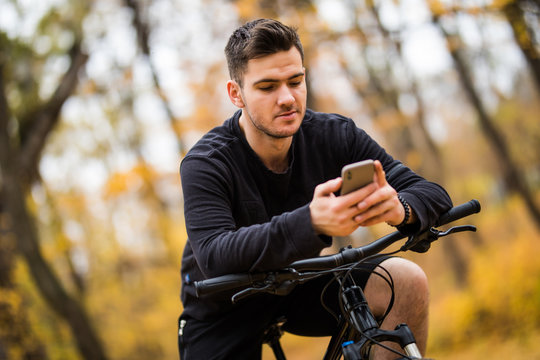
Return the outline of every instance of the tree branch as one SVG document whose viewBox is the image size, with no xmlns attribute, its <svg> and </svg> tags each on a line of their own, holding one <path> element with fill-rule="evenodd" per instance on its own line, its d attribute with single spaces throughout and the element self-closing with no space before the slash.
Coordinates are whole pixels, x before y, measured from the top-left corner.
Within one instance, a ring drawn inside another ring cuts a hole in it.
<svg viewBox="0 0 540 360">
<path fill-rule="evenodd" d="M 176 118 L 173 113 L 168 99 L 163 90 L 157 74 L 156 69 L 151 57 L 150 52 L 149 38 L 150 30 L 148 24 L 144 22 L 143 17 L 142 19 L 139 3 L 135 0 L 125 0 L 126 6 L 133 11 L 133 25 L 137 34 L 138 46 L 146 57 L 152 76 L 153 81 L 157 94 L 160 98 L 166 112 L 171 127 L 175 135 L 178 145 L 178 149 L 183 153 L 186 149 L 183 148 L 183 143 L 181 139 L 181 133 L 176 125 Z"/>
<path fill-rule="evenodd" d="M 502 9 L 513 31 L 514 38 L 530 67 L 536 87 L 540 94 L 540 54 L 536 49 L 537 44 L 535 44 L 533 30 L 530 28 L 525 19 L 525 12 L 523 8 L 535 6 L 533 1 L 519 0 L 507 3 L 505 7 Z M 540 1 L 536 1 L 537 12 L 540 9 Z"/>
<path fill-rule="evenodd" d="M 48 101 L 21 119 L 21 123 L 31 123 L 32 125 L 27 135 L 23 137 L 23 141 L 20 152 L 18 156 L 19 168 L 19 176 L 24 183 L 28 184 L 35 180 L 38 176 L 37 165 L 48 136 L 54 128 L 59 120 L 59 114 L 62 107 L 69 96 L 73 93 L 78 81 L 78 73 L 89 57 L 82 52 L 80 42 L 78 39 L 70 50 L 71 65 L 63 77 L 54 93 Z"/>
</svg>

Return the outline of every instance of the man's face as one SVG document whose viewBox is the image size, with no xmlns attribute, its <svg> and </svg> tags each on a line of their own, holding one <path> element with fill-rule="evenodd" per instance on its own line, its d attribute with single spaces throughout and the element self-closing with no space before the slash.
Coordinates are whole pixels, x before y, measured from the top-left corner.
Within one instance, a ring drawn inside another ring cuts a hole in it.
<svg viewBox="0 0 540 360">
<path fill-rule="evenodd" d="M 238 89 L 239 96 L 236 105 L 243 109 L 243 126 L 253 126 L 259 133 L 275 138 L 282 138 L 289 137 L 295 134 L 300 126 L 306 110 L 306 90 L 305 75 L 300 52 L 293 46 L 290 50 L 280 52 L 260 58 L 249 60 L 247 68 L 243 78 L 243 87 Z"/>
</svg>

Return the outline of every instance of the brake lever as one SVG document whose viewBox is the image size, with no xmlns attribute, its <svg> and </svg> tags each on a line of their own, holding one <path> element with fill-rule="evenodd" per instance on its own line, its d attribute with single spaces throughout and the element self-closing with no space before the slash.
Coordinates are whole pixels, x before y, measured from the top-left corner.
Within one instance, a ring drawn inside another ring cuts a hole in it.
<svg viewBox="0 0 540 360">
<path fill-rule="evenodd" d="M 440 231 L 433 227 L 426 231 L 418 235 L 414 235 L 410 237 L 406 243 L 401 247 L 400 251 L 408 251 L 408 250 L 420 253 L 426 252 L 430 249 L 431 243 L 440 238 L 451 234 L 460 232 L 469 231 L 476 232 L 476 227 L 472 225 L 461 225 L 452 227 L 445 231 Z"/>
<path fill-rule="evenodd" d="M 476 226 L 470 225 L 462 225 L 460 226 L 456 226 L 452 227 L 446 231 L 439 233 L 438 237 L 443 237 L 451 234 L 460 232 L 469 231 L 476 232 Z"/>
<path fill-rule="evenodd" d="M 247 288 L 235 294 L 231 297 L 231 301 L 234 305 L 235 304 L 239 301 L 255 293 L 260 292 L 265 292 L 272 287 L 272 284 L 271 284 L 266 285 L 266 286 L 258 288 L 255 287 Z"/>
<path fill-rule="evenodd" d="M 280 281 L 277 280 L 278 274 L 274 273 L 269 273 L 263 283 L 265 286 L 247 288 L 240 291 L 233 295 L 231 299 L 232 303 L 235 304 L 239 301 L 258 292 L 267 293 L 280 296 L 288 295 L 294 288 L 296 286 L 296 282 L 291 280 L 298 280 L 300 274 L 295 269 L 289 268 L 287 272 L 279 274 L 280 276 Z"/>
</svg>

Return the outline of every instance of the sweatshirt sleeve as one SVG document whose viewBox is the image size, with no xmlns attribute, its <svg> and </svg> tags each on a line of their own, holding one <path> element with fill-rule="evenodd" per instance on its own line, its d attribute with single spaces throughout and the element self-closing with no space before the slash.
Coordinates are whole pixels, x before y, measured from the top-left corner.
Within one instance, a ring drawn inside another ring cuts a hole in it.
<svg viewBox="0 0 540 360">
<path fill-rule="evenodd" d="M 418 220 L 415 224 L 411 224 L 398 229 L 405 234 L 413 234 L 426 229 L 433 225 L 441 214 L 448 210 L 452 207 L 452 202 L 448 194 L 444 188 L 437 184 L 426 180 L 395 159 L 391 164 L 391 167 L 386 172 L 387 180 L 392 187 L 398 191 L 414 211 Z"/>
<path fill-rule="evenodd" d="M 184 199 L 184 211 L 189 244 L 200 269 L 205 277 L 213 277 L 230 273 L 262 271 L 283 267 L 296 260 L 317 255 L 325 247 L 330 245 L 330 238 L 319 236 L 313 231 L 308 204 L 291 211 L 273 217 L 268 221 L 246 226 L 238 226 L 235 219 L 232 198 L 235 194 L 234 184 L 227 169 L 218 162 L 202 157 L 190 157 L 183 161 L 180 169 Z"/>
<path fill-rule="evenodd" d="M 387 153 L 385 149 L 374 140 L 364 131 L 356 127 L 351 120 L 347 131 L 348 145 L 350 153 L 358 159 L 377 159 L 382 163 L 388 183 L 407 201 L 417 216 L 418 220 L 415 224 L 409 225 L 399 229 L 404 233 L 412 234 L 428 228 L 433 225 L 440 215 L 452 207 L 452 202 L 449 195 L 444 188 L 437 184 L 427 180 L 407 167 Z"/>
</svg>

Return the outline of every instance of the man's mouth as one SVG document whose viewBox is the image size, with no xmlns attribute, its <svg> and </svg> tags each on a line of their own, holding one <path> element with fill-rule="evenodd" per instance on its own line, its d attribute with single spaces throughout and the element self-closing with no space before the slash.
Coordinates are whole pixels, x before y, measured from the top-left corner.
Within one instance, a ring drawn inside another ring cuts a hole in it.
<svg viewBox="0 0 540 360">
<path fill-rule="evenodd" d="M 287 118 L 295 116 L 297 112 L 297 110 L 292 110 L 290 111 L 284 112 L 277 115 L 277 117 L 283 118 Z"/>
</svg>

